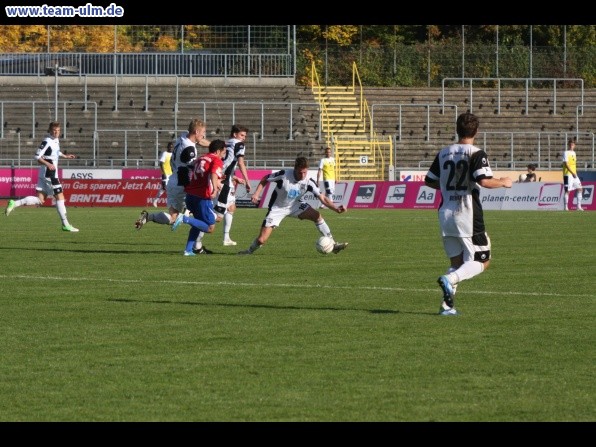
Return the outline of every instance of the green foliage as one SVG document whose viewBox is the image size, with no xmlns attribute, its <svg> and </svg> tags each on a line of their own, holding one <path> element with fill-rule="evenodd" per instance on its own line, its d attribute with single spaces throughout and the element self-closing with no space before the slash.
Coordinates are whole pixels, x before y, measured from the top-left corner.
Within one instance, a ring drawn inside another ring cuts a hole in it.
<svg viewBox="0 0 596 447">
<path fill-rule="evenodd" d="M 596 45 L 596 25 L 484 25 L 480 26 L 444 25 L 296 25 L 297 67 L 296 79 L 300 85 L 310 84 L 310 68 L 313 60 L 328 85 L 351 84 L 351 66 L 355 60 L 366 74 L 367 86 L 440 86 L 441 79 L 448 77 L 503 77 L 538 77 L 547 78 L 580 77 L 585 79 L 587 88 L 594 87 L 594 49 Z M 101 52 L 171 52 L 199 50 L 207 48 L 228 53 L 244 52 L 247 35 L 241 26 L 231 31 L 227 25 L 60 25 L 54 26 L 32 25 L 0 25 L 0 52 Z M 276 44 L 287 40 L 287 30 L 282 26 L 273 26 L 259 34 L 259 45 L 251 47 L 253 51 L 267 53 L 280 51 Z M 363 63 L 371 64 L 366 69 L 362 68 Z"/>
<path fill-rule="evenodd" d="M 330 25 L 325 27 L 324 31 L 322 32 L 322 36 L 330 41 L 330 42 L 338 44 L 340 46 L 347 46 L 353 43 L 354 36 L 358 33 L 359 27 L 350 25 Z"/>
<path fill-rule="evenodd" d="M 222 226 L 203 240 L 216 254 L 191 258 L 181 256 L 189 227 L 183 226 L 173 233 L 168 227 L 149 222 L 140 232 L 132 228 L 140 208 L 68 208 L 69 220 L 82 230 L 78 233 L 62 233 L 54 208 L 20 207 L 4 220 L 0 244 L 1 353 L 0 421 L 465 421 L 566 422 L 595 420 L 596 387 L 593 378 L 594 293 L 593 288 L 593 253 L 596 212 L 484 212 L 494 256 L 489 270 L 458 287 L 456 301 L 461 317 L 437 316 L 441 295 L 435 279 L 448 268 L 438 231 L 436 210 L 350 210 L 343 215 L 322 211 L 337 240 L 350 242 L 348 249 L 337 255 L 320 256 L 313 246 L 318 234 L 312 223 L 288 218 L 274 232 L 267 244 L 251 256 L 236 256 L 236 251 L 246 248 L 257 234 L 266 209 L 238 209 L 231 232 L 238 247 L 222 247 Z"/>
</svg>

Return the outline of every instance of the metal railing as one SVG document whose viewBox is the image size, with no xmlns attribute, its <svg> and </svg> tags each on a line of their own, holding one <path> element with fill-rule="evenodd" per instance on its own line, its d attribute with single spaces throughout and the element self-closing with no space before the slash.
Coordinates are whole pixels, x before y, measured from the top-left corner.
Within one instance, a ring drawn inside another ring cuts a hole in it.
<svg viewBox="0 0 596 447">
<path fill-rule="evenodd" d="M 524 132 L 489 131 L 485 132 L 479 132 L 475 140 L 475 145 L 483 149 L 489 156 L 492 168 L 501 167 L 505 169 L 517 169 L 521 167 L 525 168 L 529 162 L 535 163 L 540 170 L 556 170 L 561 169 L 562 156 L 568 137 L 583 137 L 583 141 L 589 145 L 589 159 L 578 159 L 577 166 L 586 169 L 596 169 L 596 134 L 592 132 L 579 133 L 573 132 L 548 132 L 544 131 L 534 132 Z M 500 160 L 494 148 L 504 143 L 509 146 L 509 153 Z M 432 159 L 418 162 L 418 167 L 430 166 Z M 523 152 L 517 149 L 521 144 L 525 148 Z M 531 150 L 527 149 L 528 145 L 531 145 Z"/>
<path fill-rule="evenodd" d="M 76 159 L 60 159 L 60 166 L 83 166 L 93 168 L 158 167 L 158 154 L 166 147 L 167 143 L 178 137 L 182 131 L 171 129 L 101 129 L 83 138 L 77 135 L 77 144 L 71 147 L 70 140 L 61 138 L 61 149 L 77 155 Z M 325 147 L 324 141 L 315 141 L 307 136 L 297 137 L 291 140 L 284 136 L 267 134 L 263 139 L 258 132 L 252 132 L 247 135 L 246 144 L 246 163 L 248 168 L 267 167 L 280 168 L 287 165 L 292 166 L 297 155 L 304 155 L 312 161 L 320 159 Z M 8 139 L 0 140 L 0 166 L 10 166 L 23 167 L 36 164 L 34 157 L 39 141 L 26 140 L 29 144 L 24 143 L 20 132 Z M 152 140 L 150 147 L 143 144 L 139 140 L 148 141 L 139 137 L 144 135 Z M 225 140 L 230 136 L 226 133 L 219 136 L 208 136 L 208 139 L 220 138 Z M 4 150 L 4 146 L 10 146 L 10 151 Z"/>
<path fill-rule="evenodd" d="M 481 78 L 472 78 L 464 77 L 460 78 L 454 77 L 447 77 L 442 79 L 441 85 L 442 93 L 442 103 L 445 104 L 445 98 L 446 84 L 452 82 L 461 82 L 463 88 L 465 82 L 469 82 L 469 106 L 470 112 L 473 112 L 474 93 L 473 86 L 473 81 L 484 83 L 497 82 L 497 114 L 501 114 L 501 86 L 503 82 L 523 83 L 525 87 L 525 114 L 529 114 L 529 91 L 531 84 L 535 83 L 548 82 L 553 84 L 553 114 L 557 115 L 557 82 L 564 83 L 579 83 L 581 107 L 584 103 L 584 80 L 580 78 L 495 78 L 491 77 Z"/>
<path fill-rule="evenodd" d="M 578 135 L 574 132 L 479 132 L 475 144 L 483 149 L 488 153 L 492 167 L 506 170 L 524 168 L 530 162 L 535 163 L 542 170 L 557 170 L 561 168 L 561 157 L 568 137 Z M 318 160 L 325 146 L 323 140 L 316 145 L 306 138 L 290 141 L 285 138 L 268 135 L 264 141 L 255 133 L 250 133 L 247 138 L 246 162 L 249 169 L 280 169 L 293 165 L 296 156 L 303 155 L 313 160 Z M 157 155 L 169 140 L 172 131 L 145 131 L 155 133 L 156 143 L 143 158 L 127 156 L 127 142 L 122 148 L 121 155 L 108 156 L 104 153 L 111 143 L 112 138 L 108 138 L 99 131 L 96 137 L 98 150 L 94 154 L 76 149 L 71 151 L 77 155 L 76 159 L 61 159 L 60 167 L 115 168 L 158 168 Z M 596 169 L 596 134 L 592 132 L 580 133 L 582 143 L 581 153 L 576 164 L 582 169 Z M 37 167 L 34 157 L 35 149 L 30 146 L 26 152 L 21 150 L 14 156 L 0 156 L 0 166 Z M 426 159 L 413 163 L 395 165 L 399 169 L 430 167 L 431 159 Z M 118 130 L 119 133 L 130 133 L 125 141 L 132 140 L 131 134 L 143 131 L 134 130 Z M 504 145 L 509 148 L 506 154 L 494 148 Z M 394 146 L 396 151 L 401 150 L 401 145 L 396 141 Z M 272 147 L 276 148 L 275 156 L 272 151 Z"/>
<path fill-rule="evenodd" d="M 403 119 L 403 108 L 426 108 L 426 119 L 425 130 L 426 134 L 425 138 L 428 142 L 430 139 L 431 128 L 436 124 L 431 121 L 430 110 L 433 108 L 440 108 L 443 115 L 444 113 L 444 109 L 449 108 L 454 110 L 454 114 L 453 118 L 454 130 L 458 114 L 458 109 L 457 105 L 445 104 L 437 105 L 439 104 L 411 104 L 389 103 L 376 103 L 371 106 L 371 126 L 376 129 L 375 122 L 375 110 L 384 108 L 395 109 L 397 108 L 397 123 L 395 127 L 398 129 L 396 140 L 401 141 L 402 137 Z"/>
<path fill-rule="evenodd" d="M 98 103 L 94 101 L 58 101 L 58 115 L 52 111 L 51 115 L 62 121 L 62 136 L 63 144 L 68 144 L 70 139 L 75 139 L 78 147 L 83 146 L 91 150 L 93 159 L 99 158 L 101 152 L 106 151 L 102 147 L 102 140 L 121 147 L 124 155 L 128 153 L 133 141 L 142 135 L 144 140 L 152 140 L 155 150 L 150 156 L 156 156 L 164 145 L 186 128 L 187 122 L 179 123 L 178 116 L 181 107 L 194 109 L 193 114 L 200 115 L 209 125 L 209 130 L 222 127 L 224 122 L 227 126 L 237 122 L 239 112 L 244 114 L 243 123 L 256 132 L 259 139 L 281 136 L 286 140 L 303 139 L 295 121 L 306 108 L 316 110 L 315 122 L 303 124 L 310 129 L 308 136 L 317 141 L 322 140 L 321 127 L 321 116 L 318 112 L 318 104 L 313 102 L 245 101 L 204 101 L 176 103 L 173 124 L 171 128 L 166 122 L 162 123 L 167 127 L 158 129 L 118 128 L 98 128 Z M 25 115 L 30 124 L 20 123 L 15 135 L 8 135 L 4 126 L 0 126 L 0 156 L 2 153 L 2 141 L 21 152 L 23 141 L 22 135 L 28 135 L 25 145 L 29 146 L 40 134 L 45 134 L 48 110 L 56 107 L 54 101 L 0 101 L 0 122 L 5 124 L 5 119 L 20 114 Z M 67 124 L 76 122 L 77 125 L 90 126 L 84 134 L 73 132 Z M 214 137 L 227 139 L 228 127 Z M 88 117 L 81 117 L 81 108 L 88 111 Z M 40 122 L 44 123 L 41 132 L 37 126 Z M 248 113 L 250 117 L 250 122 L 244 122 Z M 278 136 L 275 128 L 280 128 Z M 126 155 L 121 158 L 126 160 Z"/>
<path fill-rule="evenodd" d="M 56 105 L 56 101 L 17 101 L 10 100 L 6 101 L 0 101 L 0 122 L 4 123 L 6 105 L 19 106 L 29 106 L 31 119 L 31 138 L 36 138 L 37 126 L 39 122 L 39 118 L 37 114 L 37 110 L 40 105 L 47 104 Z M 97 129 L 97 103 L 92 101 L 70 101 L 66 100 L 57 102 L 58 106 L 54 116 L 57 120 L 62 120 L 62 123 L 67 123 L 69 119 L 67 112 L 67 107 L 76 104 L 83 104 L 83 110 L 86 111 L 90 105 L 93 109 L 92 116 L 93 126 L 93 130 Z M 68 138 L 70 131 L 66 125 L 62 125 L 62 138 Z M 4 124 L 0 127 L 0 139 L 4 139 L 5 135 Z M 47 131 L 44 126 L 42 133 L 43 135 Z M 60 113 L 60 108 L 63 111 Z"/>
<path fill-rule="evenodd" d="M 218 116 L 217 121 L 221 121 L 224 114 L 229 113 L 231 118 L 225 122 L 235 123 L 238 122 L 236 118 L 238 111 L 244 107 L 249 110 L 253 110 L 250 106 L 257 106 L 259 115 L 258 123 L 260 123 L 259 130 L 260 138 L 264 137 L 267 126 L 270 130 L 275 126 L 269 125 L 268 127 L 265 117 L 265 111 L 273 106 L 286 106 L 276 108 L 270 111 L 279 119 L 278 114 L 287 107 L 288 111 L 288 140 L 294 140 L 294 116 L 296 111 L 298 112 L 304 107 L 311 107 L 319 109 L 319 105 L 315 102 L 305 102 L 293 103 L 274 101 L 191 101 L 187 102 L 178 102 L 175 105 L 174 120 L 174 128 L 179 128 L 178 117 L 181 107 L 191 107 L 197 105 L 201 108 L 201 117 L 208 123 L 215 120 L 210 119 L 210 112 Z M 318 139 L 322 137 L 321 129 L 322 119 L 319 115 L 318 124 Z M 208 106 L 213 106 L 213 113 Z M 251 120 L 256 121 L 255 116 Z"/>
<path fill-rule="evenodd" d="M 596 104 L 588 104 L 590 105 L 582 104 L 584 105 L 577 106 L 576 109 L 576 125 L 575 127 L 578 132 L 580 131 L 580 116 L 584 116 L 585 109 L 594 109 L 596 112 Z"/>
<path fill-rule="evenodd" d="M 291 77 L 295 77 L 294 60 L 292 54 L 221 54 L 204 51 L 187 53 L 20 53 L 0 53 L 0 75 L 39 76 L 57 75 L 72 76 L 98 75 L 105 76 L 154 76 L 175 75 L 185 77 Z"/>
</svg>

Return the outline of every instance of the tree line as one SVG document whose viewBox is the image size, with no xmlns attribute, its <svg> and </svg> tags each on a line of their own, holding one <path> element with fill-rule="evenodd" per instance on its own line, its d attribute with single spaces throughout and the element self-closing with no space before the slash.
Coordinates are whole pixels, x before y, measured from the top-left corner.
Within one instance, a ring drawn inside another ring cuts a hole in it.
<svg viewBox="0 0 596 447">
<path fill-rule="evenodd" d="M 596 25 L 478 25 L 474 26 L 450 25 L 296 25 L 297 70 L 296 77 L 298 84 L 310 83 L 310 68 L 313 63 L 329 83 L 344 83 L 351 79 L 351 64 L 355 60 L 359 65 L 364 82 L 372 86 L 435 86 L 443 77 L 515 77 L 584 78 L 588 87 L 596 84 Z M 0 53 L 83 52 L 112 53 L 145 52 L 189 52 L 201 50 L 242 53 L 246 46 L 246 36 L 235 27 L 212 25 L 2 25 L 0 29 Z M 251 50 L 256 53 L 279 52 L 279 42 L 289 39 L 281 26 L 270 26 L 269 36 L 261 34 L 251 42 Z"/>
</svg>

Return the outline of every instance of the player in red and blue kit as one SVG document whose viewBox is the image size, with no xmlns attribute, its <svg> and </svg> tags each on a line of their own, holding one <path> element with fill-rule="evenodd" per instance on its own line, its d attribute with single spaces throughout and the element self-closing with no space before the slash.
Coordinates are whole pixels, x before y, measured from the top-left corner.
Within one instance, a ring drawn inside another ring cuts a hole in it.
<svg viewBox="0 0 596 447">
<path fill-rule="evenodd" d="M 221 183 L 223 176 L 223 164 L 222 157 L 225 152 L 225 142 L 221 140 L 213 140 L 209 146 L 209 153 L 201 155 L 196 161 L 190 173 L 188 184 L 184 187 L 186 195 L 185 201 L 187 209 L 192 213 L 192 217 L 180 213 L 172 227 L 174 231 L 182 222 L 191 226 L 184 253 L 185 256 L 195 256 L 193 249 L 200 232 L 212 233 L 215 227 L 216 219 L 216 214 L 213 207 L 213 201 L 221 189 Z"/>
</svg>

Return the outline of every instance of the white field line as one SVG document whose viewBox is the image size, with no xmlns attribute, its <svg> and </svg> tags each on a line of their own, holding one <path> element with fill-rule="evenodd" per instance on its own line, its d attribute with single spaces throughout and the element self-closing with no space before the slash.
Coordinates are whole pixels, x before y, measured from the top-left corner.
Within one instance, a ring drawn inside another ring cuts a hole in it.
<svg viewBox="0 0 596 447">
<path fill-rule="evenodd" d="M 127 283 L 132 283 L 145 284 L 149 283 L 162 284 L 185 285 L 228 286 L 248 287 L 271 288 L 281 288 L 307 289 L 320 288 L 332 290 L 348 290 L 404 292 L 437 292 L 440 287 L 419 289 L 418 288 L 396 287 L 361 286 L 351 285 L 347 286 L 316 284 L 305 284 L 301 282 L 292 284 L 284 283 L 257 283 L 226 281 L 192 281 L 168 280 L 124 279 L 76 277 L 49 276 L 29 275 L 0 275 L 0 278 L 7 279 L 46 280 L 84 282 Z M 528 296 L 577 297 L 596 298 L 595 295 L 586 294 L 537 292 L 521 291 L 491 291 L 471 290 L 466 288 L 466 294 L 476 294 L 491 295 L 496 294 L 514 296 Z"/>
</svg>

